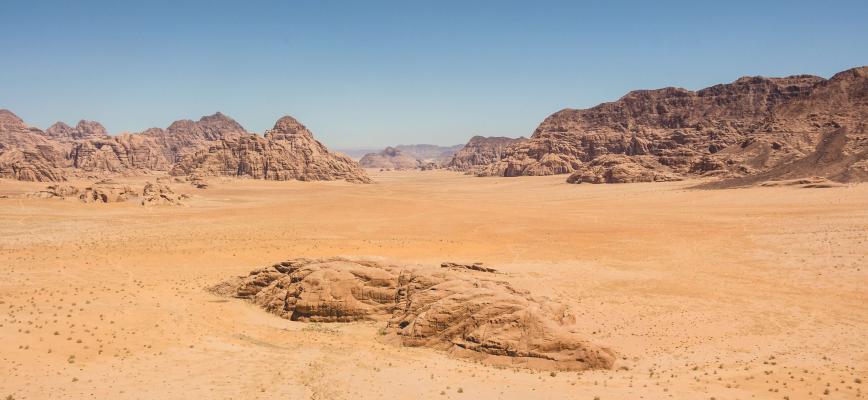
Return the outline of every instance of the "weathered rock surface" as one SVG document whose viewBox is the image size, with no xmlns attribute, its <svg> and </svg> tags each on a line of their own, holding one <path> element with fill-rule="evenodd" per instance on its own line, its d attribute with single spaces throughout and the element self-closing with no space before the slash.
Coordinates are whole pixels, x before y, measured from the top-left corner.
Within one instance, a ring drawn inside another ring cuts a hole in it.
<svg viewBox="0 0 868 400">
<path fill-rule="evenodd" d="M 48 182 L 65 180 L 65 174 L 62 169 L 63 163 L 63 151 L 57 145 L 46 139 L 40 130 L 26 125 L 18 116 L 7 110 L 0 110 L 0 178 L 30 181 Z"/>
<path fill-rule="evenodd" d="M 678 176 L 660 171 L 666 171 L 653 157 L 631 157 L 621 154 L 607 154 L 598 157 L 588 163 L 581 166 L 567 178 L 567 183 L 625 183 L 671 181 L 682 180 Z"/>
<path fill-rule="evenodd" d="M 504 150 L 507 146 L 523 142 L 526 138 L 491 137 L 475 136 L 470 139 L 466 145 L 453 156 L 446 166 L 450 169 L 460 171 L 473 171 L 478 168 L 497 162 L 502 158 Z"/>
<path fill-rule="evenodd" d="M 275 314 L 291 320 L 322 322 L 344 322 L 362 320 L 388 321 L 384 332 L 394 340 L 406 346 L 424 346 L 450 351 L 457 355 L 475 358 L 485 362 L 526 366 L 534 368 L 578 370 L 592 368 L 612 368 L 615 359 L 614 352 L 588 342 L 570 328 L 571 315 L 566 307 L 515 289 L 506 283 L 492 279 L 490 274 L 466 269 L 443 268 L 431 270 L 419 267 L 387 265 L 375 262 L 332 258 L 328 259 L 294 259 L 253 271 L 249 275 L 235 278 L 212 287 L 214 293 L 246 299 Z"/>
<path fill-rule="evenodd" d="M 52 157 L 44 155 L 46 154 L 38 149 L 24 150 L 15 149 L 9 150 L 5 149 L 0 144 L 0 178 L 4 178 L 24 181 L 51 182 L 62 181 L 66 179 L 65 173 L 50 161 Z"/>
<path fill-rule="evenodd" d="M 206 150 L 202 150 L 182 157 L 172 169 L 171 174 L 179 176 L 193 174 L 204 176 L 233 176 L 272 180 L 344 180 L 356 183 L 371 183 L 370 179 L 361 167 L 347 156 L 330 152 L 324 145 L 314 139 L 309 130 L 293 118 L 286 116 L 277 121 L 273 129 L 266 132 L 264 137 L 252 134 L 248 134 L 226 137 L 214 143 Z"/>
<path fill-rule="evenodd" d="M 421 165 L 419 160 L 411 156 L 404 153 L 400 150 L 393 147 L 389 147 L 378 153 L 369 153 L 362 157 L 358 164 L 365 168 L 372 168 L 398 170 L 415 169 Z"/>
<path fill-rule="evenodd" d="M 608 154 L 621 154 L 634 158 L 640 156 L 654 158 L 661 166 L 656 168 L 659 173 L 693 176 L 711 173 L 728 178 L 738 178 L 780 168 L 824 176 L 836 180 L 864 180 L 860 167 L 853 171 L 842 170 L 843 166 L 859 163 L 865 159 L 868 83 L 868 67 L 859 67 L 839 73 L 829 79 L 806 75 L 781 78 L 746 77 L 729 84 L 716 85 L 696 92 L 678 88 L 634 91 L 615 101 L 584 110 L 566 109 L 551 115 L 542 122 L 528 141 L 508 146 L 498 160 L 486 166 L 484 174 L 507 176 L 564 174 L 576 172 L 596 158 Z M 783 166 L 808 158 L 828 135 L 844 127 L 842 152 L 835 156 L 839 165 L 812 173 L 799 167 L 789 168 Z"/>
<path fill-rule="evenodd" d="M 235 136 L 247 133 L 238 123 L 219 112 L 196 121 L 184 120 L 173 123 L 166 130 L 153 128 L 141 133 L 125 133 L 111 137 L 100 123 L 92 121 L 80 121 L 74 128 L 60 121 L 44 131 L 29 127 L 19 118 L 7 110 L 0 110 L 0 177 L 22 180 L 49 181 L 63 180 L 68 173 L 89 175 L 94 174 L 135 173 L 151 171 L 167 171 L 181 155 L 208 148 L 209 143 L 227 136 Z"/>
<path fill-rule="evenodd" d="M 466 264 L 451 262 L 441 262 L 441 268 L 458 269 L 467 269 L 476 271 L 492 273 L 496 273 L 497 271 L 496 269 L 483 266 L 483 263 L 478 263 Z"/>
<path fill-rule="evenodd" d="M 124 202 L 138 196 L 138 194 L 129 186 L 110 180 L 102 180 L 84 189 L 79 197 L 80 200 L 86 203 L 109 203 Z"/>
<path fill-rule="evenodd" d="M 183 200 L 185 200 L 186 196 L 177 194 L 166 184 L 158 182 L 157 183 L 147 182 L 143 188 L 141 199 L 141 205 L 146 206 L 156 206 L 167 205 L 174 206 L 183 205 Z"/>
</svg>

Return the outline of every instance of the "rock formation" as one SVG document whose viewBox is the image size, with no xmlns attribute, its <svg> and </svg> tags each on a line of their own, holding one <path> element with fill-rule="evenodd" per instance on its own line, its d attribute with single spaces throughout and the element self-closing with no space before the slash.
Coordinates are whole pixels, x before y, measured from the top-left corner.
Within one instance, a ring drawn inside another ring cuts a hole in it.
<svg viewBox="0 0 868 400">
<path fill-rule="evenodd" d="M 53 139 L 68 140 L 74 140 L 96 138 L 103 138 L 108 137 L 108 132 L 100 122 L 81 120 L 74 128 L 62 122 L 57 122 L 45 131 L 45 135 Z"/>
<path fill-rule="evenodd" d="M 485 167 L 486 174 L 506 176 L 566 174 L 581 170 L 596 158 L 608 154 L 653 158 L 660 166 L 652 166 L 658 173 L 692 176 L 711 174 L 729 178 L 749 176 L 779 168 L 797 174 L 819 175 L 838 180 L 865 180 L 860 164 L 865 158 L 868 85 L 868 67 L 859 67 L 839 73 L 829 79 L 805 75 L 782 78 L 747 77 L 694 92 L 677 88 L 634 91 L 615 101 L 584 110 L 566 109 L 551 115 L 542 122 L 528 141 L 510 145 L 499 159 Z M 829 148 L 818 149 L 835 132 L 841 132 L 841 151 L 830 157 Z M 822 166 L 807 159 L 818 151 L 824 151 Z M 814 173 L 805 165 L 813 165 L 821 169 Z M 635 161 L 648 167 L 654 163 Z"/>
<path fill-rule="evenodd" d="M 7 110 L 0 110 L 0 178 L 30 181 L 48 182 L 66 180 L 63 169 L 63 151 L 57 145 L 46 139 L 40 130 L 26 125 L 18 116 Z"/>
<path fill-rule="evenodd" d="M 214 143 L 206 150 L 202 150 L 183 156 L 170 172 L 175 176 L 194 174 L 201 176 L 232 176 L 274 180 L 344 180 L 357 183 L 370 183 L 370 179 L 359 165 L 346 156 L 330 152 L 324 145 L 314 139 L 312 133 L 292 117 L 286 116 L 277 121 L 273 129 L 266 132 L 264 137 L 252 134 L 244 134 L 224 138 Z"/>
<path fill-rule="evenodd" d="M 165 130 L 154 128 L 139 133 L 110 136 L 102 125 L 93 121 L 80 121 L 74 128 L 60 121 L 44 131 L 29 127 L 19 118 L 7 110 L 0 110 L 0 177 L 22 180 L 49 181 L 63 180 L 68 173 L 83 174 L 139 173 L 149 171 L 168 171 L 179 156 L 206 148 L 208 144 L 225 136 L 246 134 L 243 128 L 235 121 L 220 113 L 204 117 L 198 121 L 178 120 Z"/>
<path fill-rule="evenodd" d="M 173 206 L 182 205 L 186 196 L 177 194 L 166 184 L 158 182 L 157 183 L 147 182 L 143 188 L 141 199 L 141 205 L 146 206 L 172 205 Z"/>
<path fill-rule="evenodd" d="M 520 143 L 526 140 L 525 138 L 491 137 L 475 136 L 470 139 L 466 145 L 453 156 L 446 166 L 450 169 L 459 171 L 474 172 L 482 167 L 486 166 L 499 161 L 502 157 L 504 150 L 507 146 Z"/>
<path fill-rule="evenodd" d="M 80 200 L 86 203 L 107 203 L 124 202 L 138 196 L 138 193 L 132 190 L 130 186 L 126 185 L 110 180 L 104 180 L 97 182 L 81 191 Z"/>
<path fill-rule="evenodd" d="M 393 147 L 389 147 L 378 153 L 370 153 L 363 156 L 359 162 L 359 165 L 365 168 L 372 168 L 396 170 L 414 169 L 420 166 L 420 161 L 413 157 L 404 153 L 400 150 Z"/>
<path fill-rule="evenodd" d="M 595 158 L 589 163 L 581 165 L 576 171 L 567 178 L 567 183 L 625 183 L 671 181 L 682 180 L 678 176 L 665 172 L 660 172 L 667 170 L 652 157 L 636 156 L 632 157 L 621 154 L 606 154 Z"/>
<path fill-rule="evenodd" d="M 248 275 L 235 278 L 212 287 L 211 291 L 217 294 L 246 299 L 279 316 L 292 320 L 318 322 L 345 322 L 361 320 L 386 321 L 385 334 L 399 343 L 408 346 L 423 346 L 450 351 L 457 355 L 475 358 L 485 362 L 526 366 L 534 368 L 579 370 L 591 368 L 612 368 L 616 356 L 609 350 L 590 343 L 569 328 L 572 316 L 566 307 L 543 299 L 533 297 L 493 278 L 490 273 L 458 268 L 427 269 L 337 258 L 325 259 L 294 259 L 253 271 Z"/>
</svg>

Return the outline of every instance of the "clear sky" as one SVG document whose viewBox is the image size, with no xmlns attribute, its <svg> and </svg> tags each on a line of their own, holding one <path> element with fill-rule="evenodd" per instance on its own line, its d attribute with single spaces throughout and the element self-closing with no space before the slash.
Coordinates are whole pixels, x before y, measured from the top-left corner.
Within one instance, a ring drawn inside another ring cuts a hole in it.
<svg viewBox="0 0 868 400">
<path fill-rule="evenodd" d="M 868 1 L 643 1 L 629 2 L 531 1 L 214 1 L 72 1 L 0 0 L 0 108 L 8 108 L 33 125 L 44 128 L 58 120 L 74 123 L 83 118 L 100 121 L 113 133 L 167 126 L 172 120 L 198 117 L 222 110 L 250 130 L 258 133 L 270 128 L 278 117 L 289 113 L 307 125 L 322 142 L 334 147 L 366 147 L 416 143 L 461 144 L 474 134 L 511 136 L 530 135 L 537 124 L 548 115 L 565 107 L 582 108 L 617 99 L 629 90 L 674 86 L 696 89 L 750 75 L 780 76 L 805 73 L 828 77 L 838 71 L 868 63 Z"/>
</svg>

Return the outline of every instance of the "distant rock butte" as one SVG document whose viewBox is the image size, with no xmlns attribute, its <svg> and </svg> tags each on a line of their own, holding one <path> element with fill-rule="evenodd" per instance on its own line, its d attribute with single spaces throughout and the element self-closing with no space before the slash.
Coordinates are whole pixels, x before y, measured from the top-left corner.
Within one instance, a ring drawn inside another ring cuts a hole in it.
<svg viewBox="0 0 868 400">
<path fill-rule="evenodd" d="M 215 294 L 245 299 L 280 317 L 296 321 L 319 322 L 344 322 L 367 320 L 386 322 L 384 333 L 388 339 L 405 346 L 423 346 L 448 351 L 455 355 L 494 364 L 545 369 L 579 370 L 612 368 L 616 358 L 611 350 L 591 343 L 573 329 L 575 318 L 568 308 L 544 298 L 537 298 L 494 278 L 492 273 L 479 270 L 452 267 L 428 269 L 420 267 L 391 265 L 368 261 L 339 258 L 322 259 L 294 259 L 253 271 L 248 275 L 230 279 L 209 289 Z"/>
<path fill-rule="evenodd" d="M 414 169 L 420 167 L 421 161 L 393 147 L 389 147 L 378 153 L 371 153 L 367 154 L 360 159 L 359 164 L 365 168 L 374 168 L 396 170 Z"/>
<path fill-rule="evenodd" d="M 366 168 L 374 168 L 392 170 L 398 170 L 417 169 L 427 170 L 443 168 L 451 160 L 455 153 L 463 147 L 463 145 L 443 146 L 424 144 L 416 144 L 414 145 L 399 145 L 392 147 L 387 147 L 383 150 L 379 152 L 373 152 L 364 154 L 359 161 L 360 165 Z"/>
<path fill-rule="evenodd" d="M 283 117 L 264 138 L 248 133 L 240 124 L 222 113 L 206 116 L 197 121 L 187 120 L 175 121 L 167 129 L 152 128 L 140 133 L 126 133 L 110 137 L 102 124 L 91 121 L 80 121 L 74 128 L 60 121 L 44 131 L 27 126 L 19 117 L 7 110 L 0 110 L 0 178 L 34 181 L 62 181 L 69 175 L 90 176 L 105 174 L 134 174 L 152 171 L 200 171 L 199 175 L 245 176 L 264 179 L 334 180 L 343 179 L 353 182 L 370 182 L 368 178 L 355 162 L 344 157 L 330 153 L 323 145 L 316 141 L 305 127 L 290 117 Z M 233 155 L 219 166 L 208 154 L 218 157 L 221 148 L 227 149 L 222 153 Z"/>
<path fill-rule="evenodd" d="M 841 182 L 866 180 L 868 101 L 868 67 L 859 67 L 839 73 L 827 80 L 816 76 L 802 75 L 780 78 L 746 77 L 729 84 L 716 85 L 696 92 L 678 88 L 633 91 L 616 101 L 584 110 L 566 109 L 551 115 L 540 124 L 529 140 L 508 145 L 498 159 L 480 169 L 480 174 L 505 176 L 571 174 L 571 182 L 602 182 L 666 180 L 674 176 L 717 176 L 736 185 L 750 183 L 750 176 L 767 173 L 761 180 L 817 175 Z M 629 169 L 635 178 L 612 178 L 611 168 L 617 168 L 616 176 Z M 593 163 L 599 157 L 615 154 L 630 158 L 611 158 Z"/>
</svg>

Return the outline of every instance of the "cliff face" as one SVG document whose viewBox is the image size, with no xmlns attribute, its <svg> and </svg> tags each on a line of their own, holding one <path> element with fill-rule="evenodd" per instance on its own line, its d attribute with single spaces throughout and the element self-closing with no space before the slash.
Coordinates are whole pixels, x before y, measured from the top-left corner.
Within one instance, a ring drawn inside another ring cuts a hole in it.
<svg viewBox="0 0 868 400">
<path fill-rule="evenodd" d="M 215 142 L 207 149 L 183 156 L 170 172 L 175 175 L 194 174 L 208 176 L 234 176 L 273 180 L 344 180 L 357 183 L 370 183 L 370 179 L 361 167 L 347 156 L 330 152 L 324 145 L 314 139 L 310 131 L 292 117 L 286 116 L 277 121 L 273 129 L 266 132 L 264 137 L 248 134 L 227 137 Z"/>
<path fill-rule="evenodd" d="M 631 92 L 617 101 L 582 110 L 566 109 L 551 115 L 542 122 L 528 141 L 510 145 L 498 160 L 485 166 L 485 174 L 506 176 L 584 173 L 585 165 L 604 154 L 622 154 L 651 167 L 661 174 L 698 175 L 711 173 L 733 177 L 751 175 L 794 162 L 814 152 L 818 144 L 831 132 L 846 126 L 846 154 L 861 152 L 865 144 L 866 86 L 867 66 L 842 72 L 829 79 L 805 75 L 778 78 L 746 77 L 729 84 L 716 85 L 696 92 L 675 88 Z"/>
<path fill-rule="evenodd" d="M 0 110 L 0 178 L 43 182 L 65 180 L 65 174 L 62 168 L 65 164 L 63 149 L 58 145 L 47 139 L 41 130 L 27 126 L 18 116 L 7 110 Z"/>
</svg>

